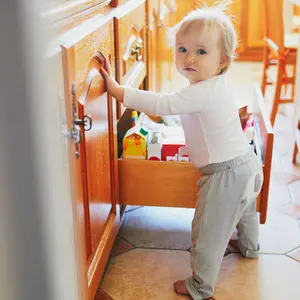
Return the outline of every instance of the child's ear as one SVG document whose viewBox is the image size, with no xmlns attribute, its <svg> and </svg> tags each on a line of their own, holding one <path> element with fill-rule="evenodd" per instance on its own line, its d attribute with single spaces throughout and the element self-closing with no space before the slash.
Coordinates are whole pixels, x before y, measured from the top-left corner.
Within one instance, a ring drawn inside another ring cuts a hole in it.
<svg viewBox="0 0 300 300">
<path fill-rule="evenodd" d="M 229 61 L 229 58 L 227 56 L 223 55 L 222 54 L 221 62 L 222 68 L 224 68 L 228 65 Z"/>
<path fill-rule="evenodd" d="M 220 64 L 219 69 L 218 67 L 218 72 L 216 73 L 221 74 L 222 74 L 226 71 L 227 63 L 225 64 Z"/>
<path fill-rule="evenodd" d="M 223 72 L 225 71 L 229 61 L 227 57 L 225 56 L 223 56 L 221 60 L 219 70 L 219 74 L 225 73 Z"/>
</svg>

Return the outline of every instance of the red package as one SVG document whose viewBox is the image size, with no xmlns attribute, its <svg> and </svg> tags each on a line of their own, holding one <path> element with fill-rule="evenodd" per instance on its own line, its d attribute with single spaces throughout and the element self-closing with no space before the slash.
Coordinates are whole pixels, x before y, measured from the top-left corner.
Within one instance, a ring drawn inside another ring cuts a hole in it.
<svg viewBox="0 0 300 300">
<path fill-rule="evenodd" d="M 179 148 L 180 148 L 186 145 L 183 144 L 163 144 L 162 147 L 162 160 L 165 161 L 166 161 L 167 156 L 173 157 L 177 155 L 175 154 L 178 154 Z"/>
</svg>

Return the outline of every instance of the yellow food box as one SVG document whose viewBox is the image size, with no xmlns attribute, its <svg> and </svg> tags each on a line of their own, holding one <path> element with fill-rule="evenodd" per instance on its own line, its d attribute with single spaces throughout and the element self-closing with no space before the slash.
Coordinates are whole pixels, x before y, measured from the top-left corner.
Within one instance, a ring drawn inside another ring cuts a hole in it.
<svg viewBox="0 0 300 300">
<path fill-rule="evenodd" d="M 144 128 L 135 126 L 127 131 L 127 132 L 123 139 L 123 158 L 126 159 L 146 159 L 147 155 L 147 135 L 148 133 Z"/>
</svg>

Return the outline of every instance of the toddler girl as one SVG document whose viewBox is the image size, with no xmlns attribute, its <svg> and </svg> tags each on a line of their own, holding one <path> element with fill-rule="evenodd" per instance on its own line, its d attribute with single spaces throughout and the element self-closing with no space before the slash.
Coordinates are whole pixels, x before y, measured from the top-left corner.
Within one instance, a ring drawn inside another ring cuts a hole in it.
<svg viewBox="0 0 300 300">
<path fill-rule="evenodd" d="M 213 296 L 214 291 L 223 256 L 234 229 L 238 229 L 238 246 L 243 256 L 249 258 L 257 257 L 259 248 L 258 239 L 258 217 L 256 213 L 256 198 L 260 191 L 263 180 L 262 169 L 250 147 L 246 137 L 242 130 L 237 108 L 233 94 L 233 89 L 226 80 L 226 72 L 233 60 L 236 47 L 236 34 L 230 18 L 224 13 L 229 1 L 223 1 L 222 4 L 193 11 L 175 26 L 175 62 L 178 72 L 189 80 L 190 85 L 176 92 L 163 94 L 122 87 L 111 77 L 110 65 L 106 59 L 101 71 L 105 79 L 107 91 L 119 101 L 123 102 L 126 107 L 156 116 L 163 115 L 180 115 L 186 141 L 187 150 L 193 165 L 200 170 L 203 175 L 198 182 L 199 192 L 192 227 L 191 265 L 193 273 L 190 278 L 177 281 L 174 285 L 175 293 L 190 295 L 194 300 L 207 299 Z"/>
</svg>

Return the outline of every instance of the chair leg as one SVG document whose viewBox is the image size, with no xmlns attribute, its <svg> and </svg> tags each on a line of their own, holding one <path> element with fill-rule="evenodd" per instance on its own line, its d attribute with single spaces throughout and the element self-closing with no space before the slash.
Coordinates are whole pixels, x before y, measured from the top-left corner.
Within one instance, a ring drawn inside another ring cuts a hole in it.
<svg viewBox="0 0 300 300">
<path fill-rule="evenodd" d="M 292 163 L 295 164 L 296 164 L 296 160 L 298 152 L 298 149 L 297 142 L 295 142 L 293 156 Z"/>
<path fill-rule="evenodd" d="M 297 156 L 299 150 L 297 145 L 297 141 L 295 141 L 293 154 L 292 163 L 295 164 L 296 164 L 296 160 Z M 298 123 L 298 130 L 300 130 L 300 120 Z"/>
<path fill-rule="evenodd" d="M 296 83 L 292 84 L 292 99 L 294 99 L 295 93 L 295 84 Z M 296 73 L 297 69 L 296 71 L 296 66 L 297 65 L 293 66 L 293 76 L 294 80 L 296 77 Z"/>
<path fill-rule="evenodd" d="M 278 62 L 277 68 L 278 67 L 277 75 L 275 92 L 270 119 L 270 121 L 273 127 L 274 124 L 280 102 L 283 77 L 283 75 L 281 71 L 281 62 Z"/>
<path fill-rule="evenodd" d="M 267 82 L 267 73 L 266 73 L 269 66 L 269 51 L 267 46 L 264 47 L 263 62 L 263 73 L 261 87 L 262 94 L 265 95 L 266 88 Z"/>
</svg>

